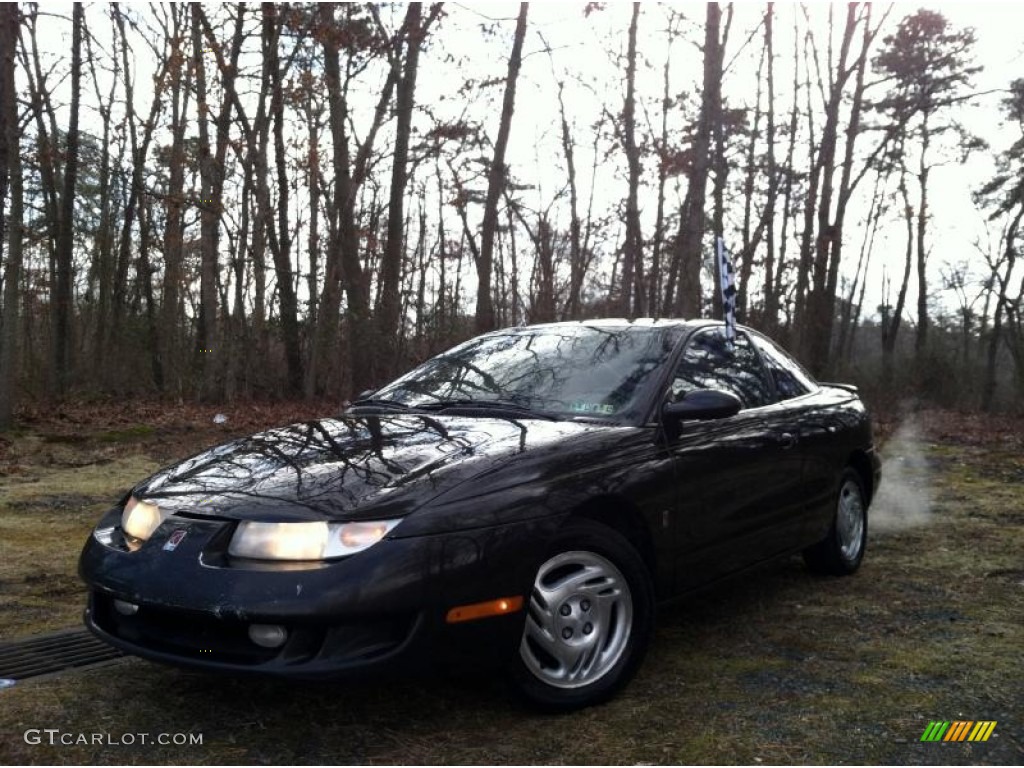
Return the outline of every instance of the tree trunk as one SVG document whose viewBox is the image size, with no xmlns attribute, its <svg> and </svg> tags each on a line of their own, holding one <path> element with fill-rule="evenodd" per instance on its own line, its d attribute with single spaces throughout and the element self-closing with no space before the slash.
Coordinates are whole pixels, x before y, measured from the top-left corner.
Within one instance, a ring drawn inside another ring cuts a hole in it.
<svg viewBox="0 0 1024 768">
<path fill-rule="evenodd" d="M 642 264 L 642 236 L 638 203 L 638 191 L 641 171 L 639 151 L 636 140 L 635 109 L 635 82 L 637 47 L 636 42 L 640 3 L 634 2 L 628 37 L 626 80 L 626 92 L 622 122 L 623 145 L 628 167 L 628 192 L 626 206 L 626 234 L 623 252 L 623 263 L 618 312 L 621 316 L 630 318 L 645 314 L 644 290 Z"/>
<path fill-rule="evenodd" d="M 862 302 L 875 239 L 883 208 L 883 196 L 886 191 L 888 177 L 878 173 L 867 216 L 864 222 L 864 230 L 855 274 L 846 300 L 843 304 L 840 322 L 839 335 L 836 347 L 836 358 L 840 361 L 847 361 L 851 358 L 856 327 L 859 322 Z"/>
<path fill-rule="evenodd" d="M 51 394 L 61 397 L 65 394 L 71 377 L 72 355 L 72 338 L 74 224 L 73 220 L 78 163 L 79 137 L 78 125 L 81 87 L 83 4 L 75 2 L 73 6 L 71 88 L 71 103 L 66 140 L 63 185 L 60 201 L 59 227 L 54 255 L 55 281 L 52 293 L 52 347 Z"/>
<path fill-rule="evenodd" d="M 151 266 L 149 258 L 150 246 L 152 239 L 152 207 L 148 198 L 142 198 L 138 207 L 139 231 L 139 256 L 137 278 L 145 304 L 147 336 L 149 343 L 150 367 L 154 383 L 160 386 L 164 380 L 164 376 L 160 351 L 160 334 L 158 318 L 159 314 L 154 294 L 152 280 L 154 271 Z"/>
<path fill-rule="evenodd" d="M 575 148 L 567 119 L 563 95 L 564 82 L 558 81 L 558 95 L 560 112 L 562 149 L 566 160 L 570 208 L 570 272 L 569 293 L 566 304 L 566 313 L 570 319 L 580 319 L 580 297 L 584 268 L 581 238 L 581 224 L 578 209 L 578 193 L 575 162 Z"/>
<path fill-rule="evenodd" d="M 752 229 L 752 221 L 755 181 L 758 172 L 756 150 L 759 137 L 762 114 L 762 87 L 767 49 L 763 48 L 758 67 L 753 125 L 747 146 L 746 159 L 746 173 L 744 179 L 743 194 L 742 250 L 736 264 L 737 274 L 736 312 L 739 322 L 747 322 L 748 287 L 753 270 L 754 255 L 759 243 L 760 235 L 754 236 Z"/>
<path fill-rule="evenodd" d="M 423 354 L 423 344 L 426 314 L 426 279 L 428 264 L 428 260 L 426 252 L 426 238 L 427 226 L 425 204 L 425 194 L 421 193 L 418 218 L 419 232 L 416 249 L 417 261 L 417 281 L 415 311 L 416 320 L 415 333 L 415 355 L 417 359 Z"/>
<path fill-rule="evenodd" d="M 222 175 L 215 166 L 210 149 L 205 59 L 200 20 L 201 10 L 199 3 L 192 2 L 191 7 L 191 30 L 195 79 L 198 134 L 198 166 L 200 178 L 200 249 L 201 255 L 200 284 L 200 304 L 193 369 L 198 375 L 197 387 L 203 399 L 216 399 L 215 355 L 224 354 L 217 344 L 217 300 L 216 285 L 218 269 L 218 228 L 221 205 L 214 176 Z M 225 99 L 224 104 L 228 106 L 231 102 Z"/>
<path fill-rule="evenodd" d="M 843 249 L 845 218 L 849 202 L 858 183 L 864 176 L 868 166 L 854 179 L 852 175 L 856 141 L 861 131 L 860 122 L 864 105 L 865 79 L 867 68 L 867 56 L 874 34 L 878 31 L 871 28 L 871 4 L 865 4 L 863 19 L 863 37 L 861 50 L 855 65 L 856 79 L 850 107 L 850 113 L 845 132 L 846 136 L 845 147 L 835 213 L 828 231 L 828 245 L 829 253 L 826 285 L 821 310 L 825 326 L 821 333 L 822 353 L 826 358 L 825 366 L 831 366 L 831 343 L 835 314 L 834 309 L 838 286 L 838 276 Z"/>
<path fill-rule="evenodd" d="M 512 323 L 515 324 L 518 295 L 515 285 L 517 278 L 514 214 L 526 231 L 535 249 L 534 267 L 530 285 L 533 298 L 529 315 L 530 323 L 547 323 L 555 320 L 556 308 L 554 280 L 554 233 L 546 212 L 541 212 L 538 216 L 536 231 L 531 228 L 521 209 L 507 194 L 506 196 L 509 214 L 508 227 L 510 233 L 513 270 L 512 291 L 504 291 L 503 295 L 512 294 Z"/>
<path fill-rule="evenodd" d="M 774 3 L 768 2 L 764 18 L 765 30 L 764 34 L 767 59 L 767 76 L 766 80 L 767 96 L 766 112 L 767 130 L 767 164 L 768 186 L 766 220 L 766 252 L 764 272 L 764 297 L 762 315 L 762 327 L 768 334 L 774 334 L 778 318 L 778 295 L 775 289 L 776 255 L 775 212 L 778 190 L 778 170 L 776 166 L 775 146 L 776 136 L 775 107 L 774 52 Z"/>
<path fill-rule="evenodd" d="M 274 149 L 278 195 L 277 204 L 278 224 L 276 233 L 268 228 L 270 250 L 274 260 L 279 300 L 279 313 L 282 327 L 288 376 L 288 391 L 293 397 L 302 393 L 303 368 L 298 322 L 297 301 L 291 252 L 291 239 L 288 218 L 289 199 L 286 158 L 283 134 L 284 122 L 282 75 L 278 55 L 280 40 L 280 27 L 277 16 L 277 7 L 272 3 L 262 3 L 265 65 L 269 70 L 271 81 L 270 109 L 274 122 Z M 269 198 L 265 213 L 269 215 Z"/>
<path fill-rule="evenodd" d="M 7 197 L 10 192 L 9 225 L 6 229 L 7 255 L 3 286 L 3 311 L 0 321 L 2 332 L 0 339 L 0 432 L 12 427 L 17 393 L 19 306 L 19 290 L 21 278 L 23 231 L 23 198 L 22 175 L 14 69 L 19 9 L 17 4 L 0 4 L 0 213 L 4 210 Z M 0 263 L 4 262 L 5 218 L 0 214 Z"/>
<path fill-rule="evenodd" d="M 387 240 L 382 260 L 380 277 L 381 299 L 377 312 L 379 348 L 373 359 L 377 366 L 374 381 L 391 379 L 395 371 L 398 344 L 396 338 L 401 332 L 399 281 L 405 246 L 404 217 L 404 203 L 408 174 L 409 147 L 419 55 L 423 34 L 421 26 L 421 3 L 413 2 L 408 5 L 403 27 L 406 44 L 406 51 L 402 74 L 397 86 L 396 97 L 396 131 L 387 226 Z"/>
<path fill-rule="evenodd" d="M 164 96 L 171 59 L 169 53 L 160 63 L 154 86 L 154 93 L 148 118 L 144 125 L 141 146 L 138 137 L 134 109 L 129 106 L 125 120 L 128 127 L 132 167 L 131 177 L 121 225 L 112 291 L 111 321 L 107 336 L 103 341 L 103 347 L 112 351 L 116 342 L 114 334 L 122 325 L 126 306 L 127 286 L 133 240 L 131 235 L 135 218 L 139 216 L 140 198 L 143 191 L 143 176 L 150 143 L 157 119 L 163 107 Z M 134 105 L 134 89 L 129 62 L 129 46 L 124 24 L 124 18 L 117 3 L 112 3 L 111 9 L 121 40 L 122 67 L 124 74 L 125 98 L 127 105 Z M 163 376 L 159 353 L 160 346 L 157 337 L 151 337 L 149 341 L 153 364 L 154 380 L 162 389 Z M 140 275 L 137 279 L 151 282 L 152 276 L 147 270 L 146 275 Z"/>
<path fill-rule="evenodd" d="M 669 28 L 666 43 L 666 51 L 663 72 L 660 133 L 658 141 L 659 154 L 658 159 L 658 186 L 654 235 L 652 246 L 651 268 L 648 280 L 648 291 L 647 306 L 652 316 L 657 317 L 670 312 L 670 308 L 661 306 L 663 276 L 662 256 L 665 244 L 665 202 L 668 173 L 668 114 L 672 103 L 670 89 L 671 49 L 675 34 L 674 25 Z"/>
<path fill-rule="evenodd" d="M 234 293 L 231 313 L 228 321 L 229 335 L 226 352 L 228 356 L 225 386 L 225 397 L 230 402 L 235 399 L 245 356 L 246 339 L 245 308 L 244 296 L 245 288 L 243 283 L 246 272 L 245 267 L 249 240 L 250 220 L 251 174 L 245 173 L 242 184 L 240 224 L 236 247 L 233 254 L 232 265 L 234 272 Z"/>
<path fill-rule="evenodd" d="M 320 172 L 320 119 L 323 112 L 319 109 L 314 111 L 312 105 L 312 94 L 308 94 L 306 105 L 306 117 L 309 136 L 309 146 L 307 156 L 307 182 L 310 192 L 310 217 L 307 250 L 309 269 L 307 277 L 307 288 L 309 296 L 307 318 L 310 327 L 315 327 L 317 315 L 318 278 L 320 239 L 319 224 L 321 193 L 319 180 Z M 310 388 L 311 377 L 307 368 L 306 375 L 306 396 L 310 398 L 313 394 Z"/>
<path fill-rule="evenodd" d="M 384 120 L 398 77 L 396 69 L 392 67 L 380 93 L 370 129 L 351 163 L 348 129 L 347 77 L 342 81 L 338 36 L 324 33 L 322 45 L 329 106 L 329 119 L 333 148 L 332 164 L 335 178 L 335 193 L 330 213 L 332 238 L 326 250 L 324 284 L 311 354 L 319 371 L 325 369 L 337 324 L 342 287 L 345 291 L 349 346 L 348 370 L 351 375 L 350 387 L 356 395 L 373 383 L 372 364 L 374 327 L 370 315 L 369 279 L 360 260 L 355 208 L 359 192 L 365 178 L 377 131 Z M 320 26 L 327 32 L 337 26 L 334 18 L 335 3 L 322 3 L 318 8 Z M 351 7 L 345 6 L 346 12 L 351 13 Z"/>
<path fill-rule="evenodd" d="M 262 390 L 267 373 L 259 361 L 265 360 L 269 346 L 267 330 L 267 268 L 268 230 L 273 227 L 273 217 L 269 202 L 269 192 L 266 187 L 266 179 L 269 172 L 267 166 L 267 156 L 269 144 L 269 119 L 267 115 L 267 93 L 269 89 L 269 73 L 265 65 L 262 72 L 260 92 L 248 155 L 249 163 L 245 170 L 246 175 L 251 178 L 253 201 L 253 231 L 252 248 L 254 308 L 251 326 L 252 338 L 246 348 L 246 375 L 252 386 Z"/>
<path fill-rule="evenodd" d="M 812 193 L 808 199 L 806 225 L 810 227 L 812 221 L 817 220 L 812 251 L 810 238 L 805 237 L 804 243 L 808 249 L 802 260 L 811 270 L 806 301 L 797 322 L 803 358 L 815 375 L 823 375 L 828 365 L 833 323 L 834 295 L 829 295 L 830 261 L 838 262 L 838 255 L 832 254 L 837 240 L 835 233 L 842 221 L 832 221 L 832 208 L 835 191 L 834 178 L 838 148 L 839 121 L 846 84 L 856 68 L 847 65 L 848 57 L 857 23 L 856 4 L 847 5 L 847 16 L 835 73 L 835 79 L 829 85 L 824 124 L 812 175 Z M 850 126 L 853 133 L 848 133 L 847 148 L 852 151 L 852 142 L 856 135 L 856 123 L 859 113 L 859 100 L 855 94 Z"/>
<path fill-rule="evenodd" d="M 894 376 L 894 355 L 896 342 L 901 324 L 912 265 L 914 240 L 913 213 L 906 184 L 906 172 L 904 167 L 901 171 L 899 189 L 904 205 L 904 218 L 906 230 L 905 264 L 896 304 L 887 323 L 884 315 L 882 320 L 883 388 L 887 391 L 892 387 Z"/>
<path fill-rule="evenodd" d="M 721 80 L 724 73 L 722 68 L 724 43 L 731 25 L 733 11 L 733 7 L 730 3 L 727 7 L 727 20 L 718 45 L 718 62 L 717 66 L 718 78 L 716 99 L 712 103 L 713 109 L 711 122 L 713 142 L 713 153 L 712 166 L 714 171 L 712 221 L 712 233 L 715 238 L 724 237 L 724 214 L 725 202 L 724 198 L 729 168 L 725 155 L 725 141 L 723 119 L 723 107 L 721 95 Z M 719 258 L 713 258 L 713 281 L 711 309 L 712 318 L 720 319 L 724 318 L 724 309 L 720 294 L 721 275 Z"/>
<path fill-rule="evenodd" d="M 795 224 L 796 207 L 793 201 L 794 175 L 793 170 L 799 120 L 798 100 L 799 86 L 799 28 L 797 14 L 793 13 L 793 69 L 792 90 L 793 95 L 789 121 L 789 136 L 785 164 L 786 174 L 783 192 L 782 215 L 782 226 L 780 234 L 778 264 L 775 270 L 775 279 L 774 286 L 766 302 L 766 311 L 769 317 L 767 330 L 773 330 L 779 336 L 779 311 L 782 307 L 784 280 L 787 273 L 787 255 L 791 222 Z M 788 345 L 791 328 L 792 310 L 791 300 L 787 300 L 785 307 L 786 320 L 783 334 Z M 774 306 L 768 303 L 768 299 L 774 299 Z"/>
<path fill-rule="evenodd" d="M 705 231 L 705 199 L 711 156 L 711 143 L 716 123 L 721 121 L 721 88 L 723 57 L 720 35 L 721 12 L 718 2 L 707 2 L 706 7 L 705 33 L 703 54 L 704 70 L 701 111 L 693 149 L 693 165 L 686 194 L 680 215 L 680 226 L 675 245 L 674 268 L 679 274 L 678 288 L 674 301 L 675 312 L 679 317 L 690 318 L 700 317 L 702 309 L 702 297 L 700 274 L 703 257 L 702 247 Z M 666 296 L 666 305 L 672 300 Z"/>
<path fill-rule="evenodd" d="M 81 85 L 83 24 L 84 8 L 82 3 L 76 2 L 73 7 L 71 89 L 71 101 L 68 127 L 66 135 L 66 156 L 64 168 L 64 181 L 61 205 L 60 229 L 56 251 L 56 283 L 53 294 L 53 305 L 54 309 L 52 374 L 53 394 L 62 397 L 66 392 L 72 375 L 72 338 L 74 223 L 75 187 L 78 169 L 79 133 L 78 127 Z"/>
<path fill-rule="evenodd" d="M 100 201 L 99 216 L 93 250 L 94 254 L 92 272 L 98 282 L 98 300 L 96 304 L 96 321 L 91 375 L 100 380 L 109 380 L 110 371 L 106 364 L 106 343 L 111 306 L 112 283 L 114 278 L 113 257 L 113 222 L 115 217 L 112 213 L 112 191 L 111 153 L 108 149 L 111 143 L 111 119 L 120 73 L 121 60 L 117 56 L 117 41 L 114 35 L 113 66 L 108 95 L 105 104 L 102 96 L 97 75 L 96 57 L 93 53 L 90 34 L 86 28 L 84 39 L 86 46 L 86 54 L 102 126 L 100 169 L 98 191 Z M 117 167 L 121 167 L 123 159 L 124 136 L 118 141 L 122 151 Z"/>
<path fill-rule="evenodd" d="M 0 5 L 0 263 L 3 263 L 5 220 L 2 214 L 6 209 L 7 197 L 10 184 L 11 169 L 14 154 L 20 156 L 20 141 L 17 126 L 17 99 L 14 80 L 18 19 L 19 12 L 18 5 Z"/>
<path fill-rule="evenodd" d="M 164 262 L 164 275 L 161 302 L 161 364 L 164 380 L 156 382 L 161 391 L 170 383 L 174 393 L 180 395 L 182 390 L 180 348 L 180 331 L 182 320 L 179 310 L 181 288 L 183 280 L 184 187 L 185 137 L 189 96 L 191 89 L 191 73 L 185 65 L 184 54 L 180 47 L 181 35 L 181 19 L 177 7 L 172 8 L 174 29 L 171 54 L 171 126 L 172 140 L 169 161 L 169 181 L 165 199 Z M 165 381 L 168 373 L 176 377 L 172 382 Z"/>
<path fill-rule="evenodd" d="M 927 154 L 930 142 L 930 136 L 927 111 L 922 117 L 921 142 L 918 177 L 919 193 L 919 206 L 917 220 L 916 268 L 918 283 L 917 314 L 917 326 L 915 338 L 915 356 L 919 365 L 926 347 L 929 322 L 927 304 L 928 297 L 926 267 L 927 262 L 926 234 L 928 218 L 928 181 L 930 169 L 927 163 Z"/>
<path fill-rule="evenodd" d="M 980 406 L 983 412 L 988 413 L 993 410 L 994 400 L 997 383 L 997 362 L 999 345 L 1002 339 L 1003 300 L 999 295 L 996 300 L 996 307 L 992 326 L 989 332 L 986 348 L 986 361 L 984 377 L 982 385 L 982 394 Z"/>
<path fill-rule="evenodd" d="M 478 282 L 475 326 L 478 334 L 494 329 L 495 323 L 491 282 L 494 242 L 498 224 L 498 203 L 505 188 L 506 180 L 505 155 L 510 133 L 515 101 L 516 86 L 522 59 L 522 50 L 525 36 L 529 3 L 523 2 L 520 7 L 508 69 L 498 134 L 488 174 L 488 183 L 482 227 L 480 253 L 476 263 Z"/>
<path fill-rule="evenodd" d="M 803 53 L 805 76 L 804 82 L 808 141 L 807 161 L 810 168 L 802 209 L 803 227 L 800 237 L 799 253 L 796 261 L 797 267 L 795 298 L 793 312 L 793 325 L 794 345 L 801 358 L 806 358 L 807 332 L 807 303 L 813 268 L 813 245 L 815 210 L 818 198 L 821 173 L 821 167 L 817 160 L 820 155 L 815 137 L 815 112 L 811 91 L 811 79 L 810 50 L 812 37 L 809 30 L 805 36 Z M 831 40 L 831 17 L 830 13 L 829 39 Z M 823 84 L 819 81 L 819 87 L 823 90 Z"/>
<path fill-rule="evenodd" d="M 985 412 L 992 412 L 997 382 L 997 367 L 999 343 L 1004 340 L 1004 315 L 1009 321 L 1010 330 L 1013 330 L 1013 314 L 1017 314 L 1017 321 L 1019 325 L 1020 300 L 1019 296 L 1015 313 L 1008 294 L 1009 287 L 1008 283 L 1016 262 L 1018 233 L 1024 214 L 1024 206 L 1021 206 L 1007 227 L 1004 237 L 1004 253 L 1001 262 L 992 265 L 991 280 L 991 290 L 995 295 L 995 307 L 993 323 L 987 342 L 985 372 L 982 387 L 981 409 Z M 999 274 L 1000 263 L 1006 263 L 1004 276 Z M 1022 370 L 1018 362 L 1018 381 Z"/>
<path fill-rule="evenodd" d="M 55 161 L 59 154 L 57 143 L 59 134 L 53 109 L 46 86 L 46 77 L 41 66 L 36 32 L 37 26 L 38 6 L 27 6 L 32 55 L 30 67 L 26 45 L 21 46 L 23 67 L 28 79 L 31 109 L 36 127 L 36 139 L 41 189 L 46 217 L 46 247 L 49 260 L 49 276 L 52 287 L 56 281 L 56 248 L 61 236 L 61 218 L 60 189 L 62 185 L 60 173 Z"/>
</svg>

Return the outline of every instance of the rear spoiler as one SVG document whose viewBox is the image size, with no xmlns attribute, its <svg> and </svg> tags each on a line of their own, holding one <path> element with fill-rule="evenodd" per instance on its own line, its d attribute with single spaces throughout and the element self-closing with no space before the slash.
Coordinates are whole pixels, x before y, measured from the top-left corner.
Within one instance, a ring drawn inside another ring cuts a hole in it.
<svg viewBox="0 0 1024 768">
<path fill-rule="evenodd" d="M 860 394 L 857 385 L 847 383 L 825 382 L 819 382 L 819 385 L 825 387 L 838 388 L 849 392 L 853 394 Z"/>
</svg>

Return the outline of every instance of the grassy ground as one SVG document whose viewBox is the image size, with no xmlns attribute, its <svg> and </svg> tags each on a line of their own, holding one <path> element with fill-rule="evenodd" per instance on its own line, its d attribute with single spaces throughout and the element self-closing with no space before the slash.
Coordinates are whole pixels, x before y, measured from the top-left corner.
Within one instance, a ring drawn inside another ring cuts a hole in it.
<svg viewBox="0 0 1024 768">
<path fill-rule="evenodd" d="M 815 579 L 793 558 L 682 604 L 663 607 L 656 641 L 638 677 L 618 699 L 602 707 L 555 718 L 526 713 L 507 698 L 497 680 L 414 682 L 351 686 L 291 685 L 210 677 L 127 659 L 110 666 L 23 682 L 0 692 L 0 763 L 566 763 L 570 764 L 773 763 L 1018 764 L 1024 762 L 1024 471 L 1020 424 L 982 423 L 945 414 L 923 414 L 896 427 L 886 444 L 886 486 L 874 508 L 868 558 L 855 578 Z M 0 445 L 0 637 L 9 639 L 78 623 L 83 595 L 74 573 L 78 550 L 96 517 L 134 480 L 170 459 L 251 428 L 253 416 L 213 428 L 205 411 L 153 427 L 148 422 L 57 425 L 45 420 Z M 203 746 L 117 745 L 26 745 L 23 732 L 54 727 L 68 734 L 202 733 Z M 925 744 L 917 741 L 929 720 L 998 720 L 998 726 L 987 744 Z"/>
</svg>

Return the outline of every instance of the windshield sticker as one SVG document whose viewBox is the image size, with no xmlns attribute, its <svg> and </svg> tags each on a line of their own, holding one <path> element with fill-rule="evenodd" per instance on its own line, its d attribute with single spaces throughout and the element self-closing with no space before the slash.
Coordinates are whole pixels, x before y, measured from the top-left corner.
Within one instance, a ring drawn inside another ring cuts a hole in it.
<svg viewBox="0 0 1024 768">
<path fill-rule="evenodd" d="M 615 406 L 609 404 L 576 402 L 571 405 L 572 411 L 578 413 L 596 413 L 608 415 L 615 413 Z"/>
</svg>

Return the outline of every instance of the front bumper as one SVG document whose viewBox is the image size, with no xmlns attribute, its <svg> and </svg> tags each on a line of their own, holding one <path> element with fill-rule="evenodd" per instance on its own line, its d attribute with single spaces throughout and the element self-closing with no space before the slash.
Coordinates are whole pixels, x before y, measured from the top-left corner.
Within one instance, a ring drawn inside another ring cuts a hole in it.
<svg viewBox="0 0 1024 768">
<path fill-rule="evenodd" d="M 561 522 L 560 518 L 546 518 L 455 533 L 387 539 L 354 556 L 325 564 L 266 564 L 232 561 L 225 553 L 235 522 L 221 519 L 172 517 L 136 552 L 91 535 L 81 555 L 80 574 L 91 590 L 84 623 L 99 638 L 127 652 L 161 662 L 219 671 L 309 679 L 352 677 L 385 671 L 405 673 L 440 667 L 457 669 L 504 662 L 516 652 L 521 635 L 524 612 L 454 624 L 444 618 L 451 607 L 527 593 L 549 537 Z M 278 625 L 287 631 L 287 640 L 277 648 L 260 647 L 248 637 L 252 624 Z M 119 510 L 111 510 L 98 529 L 115 527 Z M 186 531 L 175 547 L 167 547 L 173 533 Z"/>
</svg>

